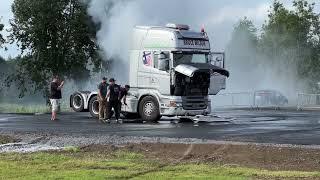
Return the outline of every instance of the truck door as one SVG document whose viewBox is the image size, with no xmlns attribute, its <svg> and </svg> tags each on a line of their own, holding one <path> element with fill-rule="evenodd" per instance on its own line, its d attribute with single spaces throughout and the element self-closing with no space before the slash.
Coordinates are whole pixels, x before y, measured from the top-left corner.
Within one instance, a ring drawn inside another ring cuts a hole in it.
<svg viewBox="0 0 320 180">
<path fill-rule="evenodd" d="M 153 89 L 157 89 L 161 94 L 166 95 L 170 95 L 170 72 L 169 74 L 170 66 L 170 52 L 168 51 L 162 51 L 164 52 L 157 51 L 153 51 L 153 68 L 151 68 L 149 76 L 150 76 L 151 80 L 151 88 Z M 162 63 L 159 63 L 162 59 L 158 57 L 163 57 L 168 59 L 167 63 L 168 63 L 166 68 L 160 67 L 158 65 Z M 164 55 L 160 56 L 161 52 Z"/>
<path fill-rule="evenodd" d="M 138 81 L 137 86 L 140 88 L 150 88 L 151 81 L 150 72 L 152 68 L 152 51 L 141 51 L 140 59 L 139 62 L 138 77 Z"/>
<path fill-rule="evenodd" d="M 222 90 L 226 88 L 226 79 L 227 77 L 218 73 L 214 72 L 212 72 L 211 75 L 210 80 L 209 95 L 214 95 L 218 94 L 220 90 Z M 210 55 L 210 60 L 211 64 L 224 69 L 225 67 L 225 53 L 223 52 L 211 52 Z"/>
</svg>

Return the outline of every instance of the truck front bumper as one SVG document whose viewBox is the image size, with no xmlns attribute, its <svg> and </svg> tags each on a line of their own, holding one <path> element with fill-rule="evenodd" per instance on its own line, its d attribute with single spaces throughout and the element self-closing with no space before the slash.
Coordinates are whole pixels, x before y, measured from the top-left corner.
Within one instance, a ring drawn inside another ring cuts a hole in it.
<svg viewBox="0 0 320 180">
<path fill-rule="evenodd" d="M 207 115 L 211 113 L 211 109 L 208 108 L 203 110 L 185 110 L 181 107 L 176 107 L 178 108 L 161 108 L 161 115 L 164 116 L 190 116 L 203 115 Z"/>
<path fill-rule="evenodd" d="M 168 100 L 168 99 L 166 100 L 160 104 L 160 114 L 163 116 L 190 116 L 203 115 L 207 115 L 211 113 L 211 102 L 209 99 L 208 102 L 207 107 L 204 109 L 192 110 L 188 110 L 184 109 L 182 105 L 182 101 L 179 100 L 181 99 L 174 99 Z M 172 103 L 173 102 L 175 103 Z"/>
</svg>

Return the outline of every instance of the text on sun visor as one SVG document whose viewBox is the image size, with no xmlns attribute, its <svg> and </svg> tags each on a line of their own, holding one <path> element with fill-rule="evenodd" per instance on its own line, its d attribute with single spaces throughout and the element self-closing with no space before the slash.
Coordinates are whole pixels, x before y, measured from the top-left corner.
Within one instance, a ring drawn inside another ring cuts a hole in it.
<svg viewBox="0 0 320 180">
<path fill-rule="evenodd" d="M 185 39 L 187 40 L 182 40 L 184 41 L 184 45 L 191 46 L 205 46 L 206 45 L 205 41 L 201 40 Z"/>
</svg>

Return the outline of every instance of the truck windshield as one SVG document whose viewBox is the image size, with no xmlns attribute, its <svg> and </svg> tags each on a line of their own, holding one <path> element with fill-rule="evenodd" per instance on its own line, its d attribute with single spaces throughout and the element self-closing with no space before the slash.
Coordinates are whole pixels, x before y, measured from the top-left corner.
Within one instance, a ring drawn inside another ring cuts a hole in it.
<svg viewBox="0 0 320 180">
<path fill-rule="evenodd" d="M 175 67 L 181 64 L 198 63 L 208 63 L 209 61 L 209 56 L 208 54 L 204 54 L 196 53 L 198 54 L 190 53 L 174 53 L 173 56 L 173 61 L 174 67 Z"/>
</svg>

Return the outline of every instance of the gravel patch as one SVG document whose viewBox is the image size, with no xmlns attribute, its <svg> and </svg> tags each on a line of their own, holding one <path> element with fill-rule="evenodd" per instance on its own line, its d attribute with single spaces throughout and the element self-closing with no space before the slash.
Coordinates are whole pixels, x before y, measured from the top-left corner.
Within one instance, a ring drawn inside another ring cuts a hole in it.
<svg viewBox="0 0 320 180">
<path fill-rule="evenodd" d="M 134 144 L 147 143 L 178 144 L 204 144 L 227 145 L 247 145 L 261 147 L 291 148 L 306 149 L 320 149 L 320 145 L 302 145 L 282 144 L 260 143 L 243 142 L 227 141 L 221 141 L 201 139 L 191 138 L 176 138 L 154 137 L 147 137 L 125 136 L 120 136 L 112 135 L 114 136 L 104 135 L 92 135 L 66 134 L 47 134 L 41 133 L 37 134 L 33 133 L 18 134 L 14 133 L 8 133 L 4 135 L 15 138 L 13 139 L 19 139 L 21 143 L 29 144 L 43 145 L 49 147 L 57 147 L 59 148 L 71 146 L 77 146 L 100 145 L 109 145 Z"/>
<path fill-rule="evenodd" d="M 42 151 L 56 150 L 60 150 L 63 148 L 59 147 L 50 146 L 42 144 L 37 144 L 19 143 L 7 143 L 9 144 L 0 145 L 0 153 L 6 153 L 8 152 L 13 153 L 11 152 L 20 153 L 26 153 Z"/>
</svg>

